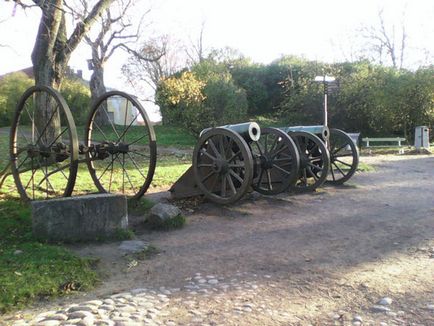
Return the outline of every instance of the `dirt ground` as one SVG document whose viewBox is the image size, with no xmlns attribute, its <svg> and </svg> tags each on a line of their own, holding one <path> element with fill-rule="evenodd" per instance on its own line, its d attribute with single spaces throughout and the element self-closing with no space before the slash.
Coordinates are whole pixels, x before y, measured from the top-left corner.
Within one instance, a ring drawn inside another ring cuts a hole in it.
<svg viewBox="0 0 434 326">
<path fill-rule="evenodd" d="M 208 296 L 201 301 L 199 309 L 210 311 L 217 323 L 240 325 L 352 325 L 355 315 L 363 316 L 363 324 L 381 325 L 434 325 L 434 245 L 434 156 L 396 156 L 361 157 L 363 161 L 376 167 L 374 172 L 356 174 L 344 187 L 325 187 L 314 193 L 296 195 L 287 193 L 272 198 L 252 193 L 236 205 L 224 207 L 204 202 L 191 211 L 186 211 L 187 223 L 183 229 L 167 232 L 151 232 L 143 230 L 137 218 L 133 221 L 138 239 L 146 241 L 159 249 L 160 253 L 151 259 L 139 261 L 137 267 L 127 268 L 129 260 L 118 248 L 119 243 L 85 245 L 71 248 L 82 255 L 100 258 L 99 268 L 104 280 L 93 292 L 59 300 L 69 302 L 103 296 L 143 287 L 163 287 L 181 288 L 197 273 L 229 279 L 237 278 L 240 282 L 254 280 L 258 286 L 255 291 L 244 294 L 236 291 L 224 292 L 224 302 L 242 298 L 253 305 L 270 307 L 283 313 L 279 316 L 257 312 L 232 318 L 226 313 L 226 305 Z M 389 313 L 374 312 L 373 307 L 383 297 L 393 298 Z M 174 314 L 174 320 L 182 321 L 182 301 Z M 39 310 L 53 302 L 39 305 L 35 310 Z M 188 295 L 181 290 L 177 296 Z"/>
</svg>

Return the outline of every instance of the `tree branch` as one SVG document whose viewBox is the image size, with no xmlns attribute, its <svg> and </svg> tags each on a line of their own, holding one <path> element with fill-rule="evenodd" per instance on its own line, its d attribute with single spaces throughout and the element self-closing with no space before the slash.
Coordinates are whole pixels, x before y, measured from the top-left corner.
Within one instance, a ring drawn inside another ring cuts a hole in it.
<svg viewBox="0 0 434 326">
<path fill-rule="evenodd" d="M 89 14 L 84 18 L 82 22 L 78 23 L 77 24 L 72 34 L 67 43 L 66 55 L 70 55 L 72 51 L 76 48 L 85 35 L 89 30 L 91 26 L 95 21 L 102 13 L 106 9 L 109 7 L 113 0 L 99 0 L 97 4 L 93 8 Z"/>
</svg>

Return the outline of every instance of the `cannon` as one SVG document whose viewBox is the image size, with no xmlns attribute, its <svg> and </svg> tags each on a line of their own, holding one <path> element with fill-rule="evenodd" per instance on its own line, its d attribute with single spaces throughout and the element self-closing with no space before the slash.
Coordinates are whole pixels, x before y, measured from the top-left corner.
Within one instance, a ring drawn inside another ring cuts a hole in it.
<svg viewBox="0 0 434 326">
<path fill-rule="evenodd" d="M 341 130 L 328 127 L 328 113 L 327 104 L 328 94 L 339 88 L 333 77 L 325 76 L 317 76 L 314 81 L 323 83 L 324 92 L 323 111 L 323 125 L 304 126 L 284 127 L 278 128 L 287 133 L 295 142 L 300 155 L 300 168 L 298 181 L 292 189 L 300 191 L 314 190 L 322 185 L 326 182 L 332 184 L 342 184 L 350 179 L 356 171 L 359 163 L 359 153 L 356 145 L 348 134 Z"/>
<path fill-rule="evenodd" d="M 59 92 L 48 86 L 33 86 L 24 92 L 17 106 L 10 131 L 10 162 L 9 169 L 5 169 L 0 177 L 0 187 L 8 176 L 12 174 L 18 191 L 23 200 L 46 199 L 63 196 L 70 196 L 73 191 L 80 162 L 86 164 L 92 180 L 99 192 L 122 193 L 133 198 L 138 198 L 146 192 L 152 180 L 156 163 L 156 139 L 154 130 L 142 105 L 131 95 L 118 91 L 111 91 L 104 94 L 93 103 L 84 130 L 84 141 L 79 145 L 76 126 L 68 105 Z"/>
<path fill-rule="evenodd" d="M 194 149 L 192 166 L 186 172 L 171 188 L 172 197 L 177 198 L 189 197 L 201 194 L 212 201 L 221 204 L 231 204 L 242 198 L 250 189 L 265 194 L 270 195 L 279 193 L 294 185 L 297 180 L 297 175 L 299 168 L 299 155 L 294 141 L 284 132 L 275 128 L 267 128 L 261 129 L 257 123 L 250 122 L 233 125 L 229 125 L 206 129 L 202 131 Z"/>
</svg>

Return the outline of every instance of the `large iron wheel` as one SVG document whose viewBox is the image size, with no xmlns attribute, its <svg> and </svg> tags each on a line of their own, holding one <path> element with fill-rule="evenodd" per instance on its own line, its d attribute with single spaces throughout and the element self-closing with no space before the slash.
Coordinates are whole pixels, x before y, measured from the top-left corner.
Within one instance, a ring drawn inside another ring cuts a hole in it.
<svg viewBox="0 0 434 326">
<path fill-rule="evenodd" d="M 195 179 L 198 186 L 207 198 L 214 202 L 221 204 L 230 204 L 240 199 L 247 191 L 252 184 L 253 172 L 253 161 L 251 152 L 248 145 L 240 135 L 233 131 L 222 128 L 214 128 L 202 134 L 195 147 L 193 155 L 193 167 Z"/>
<path fill-rule="evenodd" d="M 330 132 L 331 133 L 329 143 L 330 163 L 330 170 L 328 175 L 327 182 L 333 184 L 342 184 L 351 178 L 357 169 L 359 161 L 359 152 L 357 147 L 351 138 L 344 131 L 337 129 L 331 129 Z"/>
<path fill-rule="evenodd" d="M 87 122 L 85 134 L 85 149 L 88 168 L 93 181 L 100 192 L 121 193 L 136 199 L 142 196 L 147 190 L 151 183 L 154 174 L 156 163 L 156 136 L 147 114 L 141 104 L 131 95 L 118 91 L 112 91 L 104 94 L 94 103 Z"/>
<path fill-rule="evenodd" d="M 278 194 L 286 190 L 291 186 L 294 186 L 297 180 L 299 165 L 299 156 L 297 148 L 293 140 L 284 132 L 275 128 L 263 128 L 261 131 L 261 136 L 259 140 L 251 144 L 252 151 L 257 162 L 257 168 L 256 175 L 253 181 L 253 188 L 261 194 L 270 195 Z"/>
<path fill-rule="evenodd" d="M 76 129 L 70 109 L 61 95 L 51 87 L 43 86 L 33 86 L 23 94 L 18 104 L 13 120 L 10 133 L 10 150 L 11 170 L 20 196 L 24 200 L 46 199 L 63 196 L 70 196 L 73 190 L 77 173 L 78 159 L 78 142 Z"/>
<path fill-rule="evenodd" d="M 329 152 L 321 139 L 315 135 L 307 132 L 290 132 L 289 135 L 296 142 L 300 157 L 300 162 L 299 177 L 297 182 L 293 189 L 297 191 L 312 191 L 321 186 L 326 180 L 330 164 Z"/>
</svg>

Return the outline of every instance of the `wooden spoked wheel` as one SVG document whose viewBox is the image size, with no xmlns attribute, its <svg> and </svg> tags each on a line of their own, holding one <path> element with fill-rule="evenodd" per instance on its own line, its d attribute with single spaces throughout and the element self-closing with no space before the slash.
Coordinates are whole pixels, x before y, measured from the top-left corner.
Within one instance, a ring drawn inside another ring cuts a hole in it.
<svg viewBox="0 0 434 326">
<path fill-rule="evenodd" d="M 330 160 L 330 170 L 327 179 L 327 183 L 336 184 L 342 184 L 350 179 L 356 171 L 359 163 L 359 152 L 356 145 L 348 134 L 341 130 L 337 129 L 331 129 L 330 132 L 329 146 Z"/>
<path fill-rule="evenodd" d="M 330 165 L 329 153 L 325 145 L 320 138 L 313 134 L 306 132 L 290 132 L 289 135 L 296 143 L 300 157 L 300 166 L 298 180 L 296 184 L 292 189 L 299 191 L 312 191 L 319 187 L 326 181 L 327 175 Z"/>
<path fill-rule="evenodd" d="M 11 169 L 19 194 L 23 200 L 47 199 L 65 196 L 70 196 L 73 190 L 77 173 L 78 159 L 78 142 L 76 129 L 70 109 L 61 95 L 51 87 L 43 86 L 35 86 L 28 89 L 22 96 L 18 104 L 13 120 L 10 133 L 10 153 Z"/>
<path fill-rule="evenodd" d="M 253 161 L 251 152 L 249 147 L 245 140 L 237 133 L 228 129 L 220 128 L 213 128 L 203 133 L 196 144 L 193 155 L 193 169 L 196 183 L 207 198 L 214 202 L 221 204 L 231 204 L 243 197 L 248 190 L 252 183 L 253 173 Z"/>
<path fill-rule="evenodd" d="M 256 175 L 253 181 L 253 189 L 264 195 L 275 195 L 287 190 L 290 186 L 294 186 L 297 180 L 299 167 L 299 154 L 296 146 L 293 140 L 284 132 L 275 128 L 263 128 L 261 131 L 261 138 L 257 141 L 250 144 L 256 163 L 257 170 Z"/>
<path fill-rule="evenodd" d="M 95 103 L 92 108 L 87 122 L 85 134 L 85 151 L 88 168 L 94 183 L 100 192 L 120 193 L 136 199 L 142 196 L 150 186 L 155 170 L 157 153 L 156 148 L 156 138 L 154 130 L 142 105 L 132 96 L 123 92 L 111 91 L 101 96 Z"/>
</svg>

